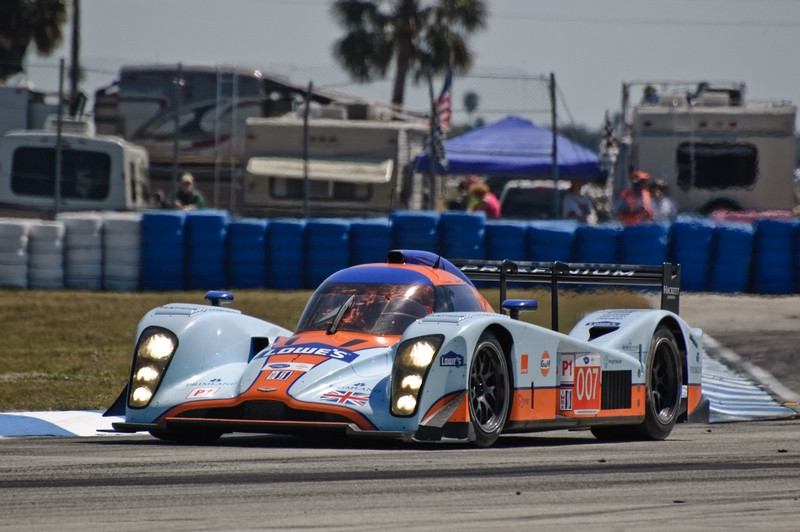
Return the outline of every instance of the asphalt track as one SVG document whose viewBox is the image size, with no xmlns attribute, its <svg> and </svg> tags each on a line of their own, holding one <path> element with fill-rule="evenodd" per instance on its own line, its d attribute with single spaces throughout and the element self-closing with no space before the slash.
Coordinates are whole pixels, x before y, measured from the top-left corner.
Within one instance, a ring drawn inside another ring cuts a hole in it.
<svg viewBox="0 0 800 532">
<path fill-rule="evenodd" d="M 359 440 L 310 440 L 270 436 L 226 436 L 210 446 L 169 445 L 146 436 L 74 438 L 11 438 L 0 441 L 0 530 L 28 531 L 161 530 L 333 530 L 341 531 L 474 530 L 796 530 L 800 509 L 800 423 L 786 420 L 712 425 L 681 424 L 665 442 L 600 443 L 585 431 L 502 437 L 494 448 L 480 449 L 467 446 L 427 446 Z"/>
</svg>

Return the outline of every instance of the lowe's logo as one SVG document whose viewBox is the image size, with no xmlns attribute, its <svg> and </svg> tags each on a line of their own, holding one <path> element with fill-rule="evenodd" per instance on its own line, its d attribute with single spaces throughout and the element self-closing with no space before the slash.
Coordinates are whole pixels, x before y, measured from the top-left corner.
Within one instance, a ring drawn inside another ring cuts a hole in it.
<svg viewBox="0 0 800 532">
<path fill-rule="evenodd" d="M 464 357 L 461 355 L 451 351 L 451 352 L 444 354 L 440 357 L 440 366 L 445 367 L 460 367 L 464 365 Z"/>
<path fill-rule="evenodd" d="M 273 348 L 265 352 L 259 354 L 258 358 L 271 356 L 288 354 L 293 355 L 316 355 L 341 360 L 345 362 L 351 362 L 357 358 L 358 354 L 352 351 L 344 349 L 332 347 L 324 344 L 315 343 L 313 344 L 305 344 Z"/>
</svg>

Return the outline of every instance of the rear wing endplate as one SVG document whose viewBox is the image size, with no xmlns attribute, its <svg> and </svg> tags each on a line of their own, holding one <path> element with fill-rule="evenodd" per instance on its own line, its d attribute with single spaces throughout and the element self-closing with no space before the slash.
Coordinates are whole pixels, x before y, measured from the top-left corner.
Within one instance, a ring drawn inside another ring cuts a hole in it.
<svg viewBox="0 0 800 532">
<path fill-rule="evenodd" d="M 472 281 L 500 282 L 500 302 L 506 299 L 507 282 L 550 283 L 552 296 L 553 329 L 557 329 L 558 300 L 557 296 L 559 284 L 628 286 L 626 287 L 661 286 L 661 308 L 679 314 L 680 278 L 680 264 L 664 263 L 659 266 L 580 263 L 549 262 L 473 260 L 457 260 L 450 260 L 465 275 Z"/>
</svg>

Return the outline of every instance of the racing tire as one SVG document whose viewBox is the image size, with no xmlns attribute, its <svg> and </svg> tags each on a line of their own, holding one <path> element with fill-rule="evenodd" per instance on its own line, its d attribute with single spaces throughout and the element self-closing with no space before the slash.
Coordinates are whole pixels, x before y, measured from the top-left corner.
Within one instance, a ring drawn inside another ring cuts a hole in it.
<svg viewBox="0 0 800 532">
<path fill-rule="evenodd" d="M 682 367 L 676 340 L 668 327 L 661 325 L 655 331 L 651 341 L 647 359 L 646 376 L 646 390 L 645 419 L 641 424 L 630 426 L 591 427 L 591 432 L 600 440 L 665 440 L 672 431 L 680 414 L 682 382 Z"/>
<path fill-rule="evenodd" d="M 221 437 L 222 433 L 218 431 L 197 429 L 185 429 L 180 431 L 161 429 L 154 429 L 149 431 L 152 436 L 160 440 L 174 443 L 191 444 L 206 444 L 211 443 L 217 440 Z"/>
<path fill-rule="evenodd" d="M 509 414 L 511 393 L 508 365 L 502 348 L 493 334 L 485 331 L 479 339 L 471 361 L 468 378 L 468 401 L 470 421 L 475 444 L 480 447 L 489 447 L 495 443 L 503 429 Z"/>
</svg>

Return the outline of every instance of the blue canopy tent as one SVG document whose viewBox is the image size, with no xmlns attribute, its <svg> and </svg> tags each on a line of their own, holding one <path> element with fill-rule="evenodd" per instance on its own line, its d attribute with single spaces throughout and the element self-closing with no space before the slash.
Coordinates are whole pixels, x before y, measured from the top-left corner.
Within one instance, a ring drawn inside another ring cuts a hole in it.
<svg viewBox="0 0 800 532">
<path fill-rule="evenodd" d="M 444 146 L 447 160 L 447 168 L 437 164 L 436 174 L 478 174 L 495 176 L 524 177 L 535 176 L 548 177 L 553 175 L 552 149 L 553 137 L 551 130 L 544 129 L 523 118 L 509 116 L 499 121 L 471 131 L 447 141 Z M 598 167 L 598 155 L 557 134 L 556 139 L 556 154 L 559 178 L 583 177 L 588 180 L 603 181 L 607 175 Z M 414 159 L 414 172 L 425 173 L 430 171 L 429 153 L 423 152 Z"/>
</svg>

